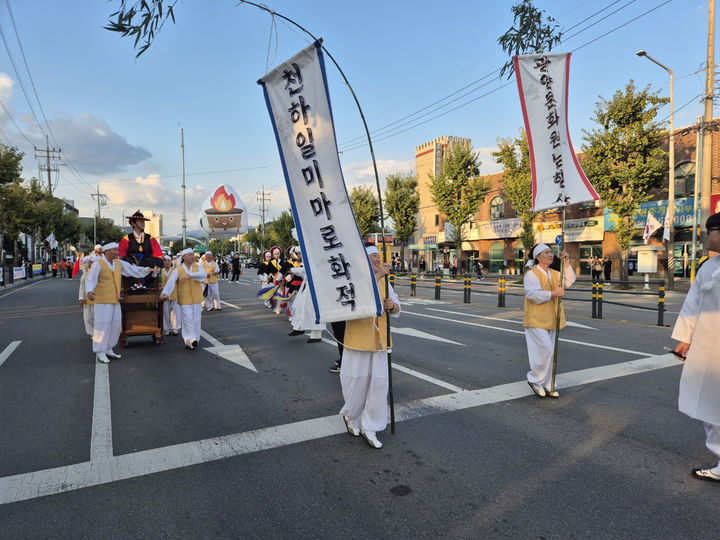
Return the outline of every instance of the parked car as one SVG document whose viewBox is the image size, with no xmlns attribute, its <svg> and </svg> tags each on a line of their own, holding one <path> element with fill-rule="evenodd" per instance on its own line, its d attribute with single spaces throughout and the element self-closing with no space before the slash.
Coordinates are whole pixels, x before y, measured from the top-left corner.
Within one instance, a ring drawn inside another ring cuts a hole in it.
<svg viewBox="0 0 720 540">
<path fill-rule="evenodd" d="M 245 265 L 246 268 L 259 268 L 259 261 L 256 259 L 252 258 L 246 260 Z"/>
</svg>

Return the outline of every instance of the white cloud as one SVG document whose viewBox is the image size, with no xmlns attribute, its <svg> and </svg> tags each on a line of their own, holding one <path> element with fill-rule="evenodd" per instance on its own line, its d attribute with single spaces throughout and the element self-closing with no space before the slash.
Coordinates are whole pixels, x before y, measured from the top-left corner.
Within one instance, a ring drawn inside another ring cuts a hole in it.
<svg viewBox="0 0 720 540">
<path fill-rule="evenodd" d="M 0 98 L 6 108 L 9 108 L 9 102 L 13 92 L 14 81 L 8 76 L 4 73 L 0 72 Z M 10 120 L 4 110 L 0 110 L 0 117 L 1 121 L 0 124 L 4 125 L 4 124 Z"/>
<path fill-rule="evenodd" d="M 492 174 L 503 171 L 503 167 L 499 164 L 495 162 L 495 158 L 491 154 L 499 149 L 496 145 L 491 147 L 481 147 L 472 149 L 476 152 L 479 152 L 479 158 L 481 162 L 480 169 L 481 176 L 482 175 Z"/>
</svg>

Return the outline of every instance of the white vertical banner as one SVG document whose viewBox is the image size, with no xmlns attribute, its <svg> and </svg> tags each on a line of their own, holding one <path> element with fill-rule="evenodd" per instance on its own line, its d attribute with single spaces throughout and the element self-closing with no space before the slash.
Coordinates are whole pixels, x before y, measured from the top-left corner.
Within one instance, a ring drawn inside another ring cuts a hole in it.
<svg viewBox="0 0 720 540">
<path fill-rule="evenodd" d="M 532 207 L 534 211 L 559 207 L 600 198 L 581 168 L 570 139 L 567 110 L 568 106 L 568 80 L 570 53 L 560 54 L 542 54 L 518 56 L 514 57 L 515 70 L 528 141 L 532 175 Z"/>
<path fill-rule="evenodd" d="M 355 218 L 346 188 L 339 160 L 321 44 L 317 41 L 260 79 L 274 129 L 314 307 L 316 322 L 330 322 L 371 317 L 383 313 L 375 278 Z"/>
</svg>

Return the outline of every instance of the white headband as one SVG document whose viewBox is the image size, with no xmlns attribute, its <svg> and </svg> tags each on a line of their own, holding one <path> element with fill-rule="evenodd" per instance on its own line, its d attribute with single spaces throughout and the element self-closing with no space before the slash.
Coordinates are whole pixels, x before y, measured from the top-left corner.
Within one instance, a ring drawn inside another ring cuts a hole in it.
<svg viewBox="0 0 720 540">
<path fill-rule="evenodd" d="M 172 260 L 172 259 L 169 255 L 166 255 L 165 254 L 164 259 L 168 260 Z"/>
<path fill-rule="evenodd" d="M 177 254 L 181 257 L 185 255 L 185 254 L 189 254 L 193 253 L 193 249 L 191 248 L 187 248 L 183 250 Z"/>
<path fill-rule="evenodd" d="M 104 252 L 114 248 L 118 248 L 119 247 L 118 243 L 114 242 L 110 242 L 102 246 L 103 253 Z"/>
<path fill-rule="evenodd" d="M 375 254 L 379 254 L 377 247 L 373 246 L 368 246 L 365 248 L 367 256 L 368 255 Z"/>
<path fill-rule="evenodd" d="M 551 248 L 547 245 L 543 243 L 542 243 L 538 245 L 537 245 L 533 251 L 533 259 L 537 258 L 538 255 L 546 250 L 550 249 Z"/>
<path fill-rule="evenodd" d="M 210 251 L 206 251 L 205 254 L 206 255 L 211 254 L 209 255 L 213 255 L 214 254 Z"/>
</svg>

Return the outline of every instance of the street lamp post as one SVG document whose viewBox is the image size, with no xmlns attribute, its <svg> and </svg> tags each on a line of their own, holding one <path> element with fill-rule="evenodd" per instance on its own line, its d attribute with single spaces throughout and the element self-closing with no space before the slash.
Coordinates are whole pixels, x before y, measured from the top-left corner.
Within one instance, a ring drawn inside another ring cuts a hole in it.
<svg viewBox="0 0 720 540">
<path fill-rule="evenodd" d="M 668 198 L 668 206 L 664 224 L 668 238 L 667 243 L 668 269 L 668 284 L 667 289 L 671 291 L 674 290 L 674 275 L 675 271 L 674 246 L 674 225 L 675 203 L 675 164 L 674 141 L 674 72 L 664 65 L 650 56 L 644 50 L 640 50 L 636 54 L 641 57 L 645 57 L 668 72 L 670 79 L 670 114 L 669 118 L 670 122 L 669 133 L 669 175 Z"/>
</svg>

